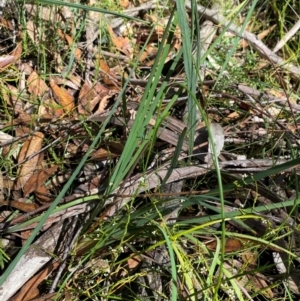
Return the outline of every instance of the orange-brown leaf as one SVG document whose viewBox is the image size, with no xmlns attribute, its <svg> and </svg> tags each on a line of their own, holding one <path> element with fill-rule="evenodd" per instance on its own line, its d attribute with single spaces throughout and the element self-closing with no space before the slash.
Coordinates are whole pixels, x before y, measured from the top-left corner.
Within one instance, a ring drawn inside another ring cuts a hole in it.
<svg viewBox="0 0 300 301">
<path fill-rule="evenodd" d="M 37 200 L 42 203 L 46 203 L 54 200 L 52 199 L 54 198 L 52 198 L 48 196 L 49 192 L 47 188 L 43 185 L 38 187 L 37 187 L 34 192 Z"/>
<path fill-rule="evenodd" d="M 233 239 L 227 239 L 225 245 L 225 252 L 231 252 L 239 250 L 242 248 L 242 244 L 240 240 L 231 238 Z M 208 249 L 213 250 L 215 250 L 217 245 L 217 241 L 216 240 L 212 240 L 214 241 L 208 243 L 207 245 Z"/>
<path fill-rule="evenodd" d="M 124 8 L 127 8 L 129 5 L 129 0 L 120 0 L 120 6 Z"/>
<path fill-rule="evenodd" d="M 108 85 L 115 85 L 115 81 L 112 80 L 113 76 L 113 74 L 111 72 L 109 67 L 103 59 L 100 59 L 100 63 L 99 61 L 100 67 L 101 72 L 102 70 L 103 75 L 103 79 L 105 84 Z"/>
<path fill-rule="evenodd" d="M 53 92 L 57 99 L 60 104 L 66 112 L 69 112 L 73 110 L 75 106 L 74 102 L 74 98 L 73 96 L 69 94 L 67 90 L 63 88 L 58 86 L 54 81 L 55 80 L 51 80 L 50 83 L 51 89 L 52 87 Z"/>
<path fill-rule="evenodd" d="M 44 134 L 40 132 L 36 132 L 34 136 L 33 136 L 25 142 L 23 146 L 19 155 L 18 162 L 22 162 L 25 158 L 27 158 L 36 153 L 39 152 L 42 147 L 43 140 L 44 138 Z M 32 158 L 28 160 L 23 164 L 19 167 L 18 176 L 19 176 L 16 183 L 16 187 L 15 189 L 23 188 L 26 183 L 28 180 L 32 175 L 36 168 L 36 166 L 39 160 L 39 155 L 37 155 Z"/>
<path fill-rule="evenodd" d="M 110 26 L 108 24 L 108 31 L 112 40 L 113 44 L 115 45 L 117 49 L 121 51 L 125 54 L 129 56 L 132 54 L 132 48 L 130 44 L 130 40 L 128 38 L 118 37 L 115 34 Z"/>
<path fill-rule="evenodd" d="M 30 203 L 26 203 L 18 201 L 2 201 L 1 200 L 0 205 L 10 206 L 9 207 L 15 208 L 24 212 L 30 212 L 38 208 L 38 205 L 36 204 Z"/>
</svg>

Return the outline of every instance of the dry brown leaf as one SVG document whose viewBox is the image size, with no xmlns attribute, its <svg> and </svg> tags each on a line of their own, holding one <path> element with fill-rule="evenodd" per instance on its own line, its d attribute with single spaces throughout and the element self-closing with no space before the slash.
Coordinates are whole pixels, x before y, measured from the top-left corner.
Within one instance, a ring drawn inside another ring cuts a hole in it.
<svg viewBox="0 0 300 301">
<path fill-rule="evenodd" d="M 36 298 L 28 300 L 30 301 L 54 301 L 56 299 L 57 295 L 57 293 L 50 293 L 46 295 L 43 295 L 43 296 Z M 67 299 L 66 297 L 66 301 L 68 301 L 72 299 Z"/>
<path fill-rule="evenodd" d="M 231 238 L 229 239 L 227 239 L 225 245 L 225 252 L 231 252 L 235 251 L 240 250 L 243 246 L 240 240 Z M 206 244 L 208 249 L 213 250 L 215 250 L 217 245 L 217 241 L 215 240 L 212 241 L 207 244 Z"/>
<path fill-rule="evenodd" d="M 136 256 L 132 257 L 134 258 L 130 258 L 126 261 L 128 262 L 122 267 L 120 274 L 121 277 L 124 277 L 131 273 L 132 273 L 141 265 L 142 261 L 140 257 Z"/>
<path fill-rule="evenodd" d="M 98 110 L 97 109 L 96 113 L 100 113 L 104 111 L 106 108 L 109 102 L 109 98 L 112 96 L 109 95 L 107 95 L 103 97 L 100 102 Z"/>
<path fill-rule="evenodd" d="M 260 41 L 261 40 L 267 36 L 268 34 L 272 32 L 277 25 L 274 25 L 270 27 L 270 28 L 263 31 L 257 35 L 257 37 Z"/>
<path fill-rule="evenodd" d="M 49 177 L 53 176 L 53 175 L 57 170 L 58 166 L 54 165 L 49 168 L 46 168 L 35 173 L 29 178 L 25 185 L 23 189 L 25 197 L 29 195 L 32 191 L 33 192 L 39 187 L 44 184 Z"/>
<path fill-rule="evenodd" d="M 240 114 L 237 112 L 233 112 L 229 114 L 228 114 L 226 118 L 224 118 L 224 121 L 227 122 L 231 122 L 240 118 Z"/>
<path fill-rule="evenodd" d="M 63 88 L 58 86 L 54 81 L 55 80 L 50 80 L 50 85 L 52 89 L 55 96 L 62 107 L 67 113 L 71 112 L 74 108 L 75 107 L 74 98 L 73 96 L 69 94 L 67 90 Z"/>
<path fill-rule="evenodd" d="M 51 80 L 52 79 L 53 79 L 57 85 L 62 85 L 66 87 L 70 87 L 72 89 L 78 91 L 81 86 L 82 79 L 80 76 L 76 75 L 69 75 L 67 79 L 59 77 L 60 76 L 52 76 Z"/>
<path fill-rule="evenodd" d="M 248 274 L 249 281 L 253 282 L 253 285 L 256 285 L 256 290 L 261 292 L 261 293 L 265 298 L 269 299 L 274 298 L 274 294 L 272 290 L 272 289 L 269 288 L 268 285 L 265 280 L 261 277 L 259 277 L 259 273 L 258 275 L 252 277 L 249 275 Z"/>
<path fill-rule="evenodd" d="M 33 21 L 29 20 L 28 20 L 26 24 L 27 33 L 33 42 L 36 44 L 38 43 L 38 36 L 35 25 L 34 25 Z M 44 40 L 45 37 L 44 34 L 43 32 L 42 40 Z"/>
<path fill-rule="evenodd" d="M 95 159 L 100 160 L 104 159 L 113 158 L 117 157 L 121 155 L 123 150 L 124 150 L 124 143 L 123 143 L 116 141 L 111 141 L 109 142 L 108 142 L 101 148 L 97 150 L 91 154 L 91 159 Z"/>
<path fill-rule="evenodd" d="M 102 97 L 106 96 L 109 93 L 109 89 L 105 86 L 99 83 L 95 84 L 97 85 L 93 85 L 95 86 L 93 87 L 98 94 Z"/>
<path fill-rule="evenodd" d="M 77 91 L 81 87 L 82 79 L 79 75 L 72 75 L 72 74 L 68 77 L 69 79 L 69 80 L 65 82 L 65 86 L 66 85 Z"/>
<path fill-rule="evenodd" d="M 115 76 L 114 72 L 110 69 L 106 62 L 102 59 L 100 59 L 99 63 L 101 72 L 103 76 L 104 83 L 109 87 L 113 87 L 114 90 L 119 89 L 118 84 L 117 86 L 117 81 L 115 80 Z"/>
<path fill-rule="evenodd" d="M 34 192 L 35 195 L 37 200 L 42 203 L 47 203 L 54 200 L 52 199 L 54 198 L 49 197 L 49 190 L 43 185 L 38 187 L 37 187 Z"/>
<path fill-rule="evenodd" d="M 11 105 L 10 96 L 8 91 L 8 87 L 6 87 L 0 80 L 0 90 L 2 98 L 5 102 L 7 105 Z"/>
<path fill-rule="evenodd" d="M 150 44 L 148 44 L 145 49 L 141 56 L 140 57 L 140 62 L 142 62 L 146 60 L 147 58 L 152 57 L 157 53 L 157 48 L 153 46 Z M 153 65 L 154 60 L 151 60 L 151 65 Z"/>
<path fill-rule="evenodd" d="M 102 59 L 100 59 L 99 63 L 101 71 L 104 73 L 104 82 L 107 84 L 105 81 L 106 78 L 107 80 L 107 75 L 111 74 L 110 73 L 110 69 L 106 62 Z"/>
<path fill-rule="evenodd" d="M 110 158 L 114 158 L 118 156 L 119 155 L 114 154 L 107 150 L 103 148 L 101 148 L 97 150 L 91 154 L 91 159 L 96 160 L 104 160 Z"/>
<path fill-rule="evenodd" d="M 0 69 L 1 67 L 0 71 L 2 71 L 2 69 L 7 67 L 15 61 L 15 57 L 12 55 L 5 55 L 7 56 L 0 57 Z"/>
<path fill-rule="evenodd" d="M 128 7 L 130 2 L 128 1 L 130 0 L 120 0 L 120 6 L 124 8 L 127 8 Z"/>
<path fill-rule="evenodd" d="M 16 47 L 12 52 L 11 54 L 6 56 L 0 57 L 0 72 L 1 72 L 17 61 L 20 57 L 22 52 L 22 42 L 18 43 Z"/>
<path fill-rule="evenodd" d="M 16 61 L 21 57 L 22 51 L 22 42 L 21 42 L 17 44 L 16 48 L 12 51 L 11 56 L 12 54 L 15 58 L 15 62 Z"/>
<path fill-rule="evenodd" d="M 43 140 L 44 138 L 44 134 L 40 132 L 36 132 L 34 136 L 33 136 L 25 142 L 23 146 L 19 155 L 18 162 L 21 162 L 26 158 L 38 152 L 39 152 L 42 147 Z M 28 160 L 23 164 L 19 167 L 18 174 L 18 178 L 17 180 L 15 189 L 17 190 L 21 188 L 23 188 L 27 181 L 32 175 L 36 168 L 37 164 L 39 160 L 39 155 L 37 155 L 32 158 Z"/>
<path fill-rule="evenodd" d="M 134 257 L 127 260 L 128 267 L 131 271 L 132 270 L 138 267 L 141 262 L 141 258 L 137 256 Z"/>
<path fill-rule="evenodd" d="M 109 93 L 109 89 L 105 86 L 99 83 L 93 86 L 90 82 L 85 82 L 82 86 L 79 96 L 78 112 L 82 114 L 91 114 L 94 109 L 99 102 L 100 102 L 102 98 L 106 97 Z"/>
<path fill-rule="evenodd" d="M 117 49 L 121 51 L 129 57 L 131 57 L 132 53 L 133 53 L 132 48 L 130 44 L 130 40 L 128 38 L 118 37 L 115 34 L 111 27 L 108 24 L 108 31 L 112 40 L 113 44 L 115 45 Z"/>
<path fill-rule="evenodd" d="M 44 80 L 40 78 L 38 74 L 34 71 L 30 74 L 30 75 L 27 80 L 28 90 L 32 95 L 37 96 L 43 96 L 45 92 L 47 92 L 49 89 Z"/>
<path fill-rule="evenodd" d="M 47 264 L 45 268 L 33 277 L 21 288 L 20 292 L 13 296 L 9 301 L 27 301 L 31 300 L 35 298 L 39 295 L 38 285 L 54 270 L 59 266 L 59 262 L 55 262 L 53 263 Z"/>
<path fill-rule="evenodd" d="M 168 21 L 166 20 L 160 19 L 156 16 L 151 14 L 146 14 L 144 18 L 147 20 L 149 20 L 153 23 L 155 24 L 155 32 L 160 36 L 162 36 L 164 34 L 164 30 L 165 26 L 166 25 Z"/>
<path fill-rule="evenodd" d="M 30 203 L 26 203 L 18 201 L 2 201 L 1 200 L 0 205 L 2 205 L 14 208 L 19 210 L 23 212 L 31 212 L 39 207 L 38 206 L 37 204 Z"/>
<path fill-rule="evenodd" d="M 79 48 L 75 48 L 74 52 L 74 56 L 76 60 L 80 60 L 81 58 L 82 52 Z M 70 46 L 73 44 L 68 45 Z"/>
<path fill-rule="evenodd" d="M 78 99 L 78 112 L 81 114 L 90 114 L 94 108 L 96 104 L 92 104 L 93 98 L 94 100 L 97 95 L 97 93 L 89 82 L 84 82 L 81 88 Z"/>
</svg>

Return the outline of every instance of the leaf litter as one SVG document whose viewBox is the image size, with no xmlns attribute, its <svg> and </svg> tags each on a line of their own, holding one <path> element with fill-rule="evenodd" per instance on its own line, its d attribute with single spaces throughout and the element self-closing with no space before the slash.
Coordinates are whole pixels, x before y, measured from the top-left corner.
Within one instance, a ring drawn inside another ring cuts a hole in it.
<svg viewBox="0 0 300 301">
<path fill-rule="evenodd" d="M 161 102 L 148 124 L 147 131 L 155 130 L 155 135 L 116 190 L 105 196 L 111 174 L 127 147 L 126 143 L 134 123 L 139 117 L 137 112 L 153 65 L 163 39 L 170 12 L 166 6 L 156 7 L 153 2 L 134 4 L 130 1 L 121 1 L 119 9 L 125 15 L 135 16 L 142 21 L 122 19 L 94 12 L 75 11 L 68 7 L 43 6 L 36 4 L 18 4 L 17 11 L 26 10 L 25 24 L 18 24 L 9 1 L 0 20 L 0 26 L 5 29 L 0 35 L 0 62 L 1 124 L 0 135 L 1 157 L 0 201 L 2 213 L 0 223 L 2 250 L 10 257 L 2 257 L 6 264 L 24 242 L 74 171 L 104 123 L 111 118 L 101 140 L 90 153 L 87 161 L 58 207 L 48 219 L 35 243 L 45 255 L 43 264 L 30 271 L 27 278 L 19 277 L 16 269 L 2 286 L 15 285 L 0 294 L 2 300 L 37 300 L 45 295 L 54 300 L 55 283 L 62 284 L 62 275 L 74 269 L 74 275 L 63 289 L 65 298 L 73 301 L 94 293 L 92 281 L 97 282 L 103 296 L 149 297 L 149 288 L 156 300 L 169 300 L 172 293 L 169 283 L 171 279 L 170 256 L 164 244 L 154 245 L 162 238 L 153 232 L 153 224 L 159 223 L 180 241 L 172 246 L 182 257 L 188 256 L 193 279 L 191 288 L 186 272 L 178 269 L 178 295 L 185 300 L 192 292 L 199 299 L 212 296 L 213 289 L 207 291 L 206 279 L 213 260 L 209 252 L 218 252 L 220 241 L 224 240 L 223 282 L 218 293 L 220 299 L 260 300 L 283 296 L 282 287 L 288 287 L 293 295 L 299 295 L 299 281 L 297 277 L 299 241 L 297 209 L 298 154 L 299 140 L 297 84 L 300 69 L 279 51 L 275 56 L 263 42 L 276 30 L 276 26 L 251 27 L 250 22 L 220 80 L 219 74 L 234 38 L 239 37 L 242 17 L 237 25 L 229 24 L 222 14 L 198 7 L 203 48 L 198 49 L 203 57 L 208 50 L 206 65 L 201 66 L 197 97 L 201 108 L 195 137 L 189 137 L 185 117 L 188 94 L 183 85 L 186 77 L 181 59 L 170 77 L 165 77 L 181 48 L 183 34 L 178 26 L 174 30 L 162 75 L 157 85 L 157 93 L 167 78 L 168 84 Z M 112 218 L 121 223 L 128 215 L 127 209 L 131 212 L 128 224 L 138 231 L 138 235 L 130 228 L 133 239 L 121 245 L 127 233 L 115 237 L 108 226 L 104 233 L 113 239 L 98 249 L 85 263 L 80 262 L 95 245 L 99 223 L 107 224 Z M 215 161 L 217 157 L 227 205 L 223 209 L 227 215 L 225 236 L 219 236 L 221 211 Z M 91 215 L 95 201 L 92 197 L 98 195 L 104 205 L 97 216 Z M 32 247 L 24 254 L 28 267 L 37 259 Z M 205 231 L 191 231 L 192 239 L 179 231 L 202 225 Z M 214 287 L 221 271 L 219 266 L 212 271 Z M 122 99 L 111 117 L 112 107 L 122 91 Z M 221 34 L 215 28 L 227 26 L 230 34 Z M 48 230 L 54 235 L 51 247 L 47 246 Z M 189 139 L 194 139 L 193 154 L 188 154 Z M 139 56 L 137 72 L 132 73 L 132 65 Z M 63 221 L 77 226 L 63 230 Z M 89 225 L 83 236 L 79 235 L 85 222 Z M 47 276 L 54 283 L 50 289 L 45 283 Z M 64 230 L 65 238 L 59 243 L 59 236 Z M 77 237 L 78 241 L 67 239 L 67 235 Z M 158 268 L 164 269 L 164 273 L 154 272 Z M 123 91 L 125 80 L 130 83 Z M 204 123 L 203 114 L 207 116 L 208 122 Z M 54 256 L 64 258 L 61 263 Z M 165 13 L 158 16 L 159 8 Z M 39 16 L 39 23 L 32 16 Z M 91 6 L 98 3 L 90 1 Z"/>
</svg>

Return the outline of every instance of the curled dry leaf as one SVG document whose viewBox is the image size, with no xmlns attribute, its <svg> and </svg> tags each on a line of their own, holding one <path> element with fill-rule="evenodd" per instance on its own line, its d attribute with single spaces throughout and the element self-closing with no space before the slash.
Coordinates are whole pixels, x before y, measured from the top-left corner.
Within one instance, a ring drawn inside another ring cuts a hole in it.
<svg viewBox="0 0 300 301">
<path fill-rule="evenodd" d="M 103 79 L 105 84 L 108 85 L 115 85 L 115 82 L 111 79 L 113 78 L 113 74 L 112 74 L 110 69 L 106 62 L 102 59 L 100 59 L 100 63 L 99 61 L 101 71 L 103 75 Z"/>
<path fill-rule="evenodd" d="M 27 33 L 31 39 L 35 44 L 38 44 L 39 39 L 39 35 L 35 26 L 33 22 L 34 21 L 28 20 L 26 24 Z M 44 31 L 41 36 L 41 38 L 44 42 L 45 39 L 45 36 Z"/>
<path fill-rule="evenodd" d="M 67 111 L 67 113 L 73 110 L 75 106 L 74 102 L 74 98 L 73 96 L 69 94 L 67 90 L 63 88 L 58 86 L 54 81 L 55 80 L 50 80 L 50 85 L 54 94 L 57 99 L 59 103 L 63 108 L 66 113 Z"/>
<path fill-rule="evenodd" d="M 1 69 L 0 68 L 1 72 L 3 68 L 8 66 L 12 63 L 14 62 L 15 58 L 13 55 L 9 55 L 1 57 L 0 58 L 0 67 Z"/>
<path fill-rule="evenodd" d="M 19 59 L 21 55 L 22 51 L 22 44 L 20 43 L 18 43 L 15 49 L 12 51 L 11 55 L 3 56 L 5 57 L 0 57 L 0 72 L 1 72 L 7 68 Z"/>
<path fill-rule="evenodd" d="M 35 191 L 36 189 L 44 184 L 49 177 L 53 176 L 53 175 L 57 170 L 58 166 L 54 165 L 49 168 L 46 168 L 35 173 L 29 178 L 24 187 L 24 195 L 25 197 L 29 195 L 30 193 Z"/>
<path fill-rule="evenodd" d="M 15 57 L 15 61 L 16 61 L 21 57 L 22 51 L 22 42 L 18 43 L 16 47 L 11 54 Z"/>
<path fill-rule="evenodd" d="M 75 90 L 78 91 L 81 85 L 82 80 L 80 76 L 76 75 L 72 75 L 72 73 L 68 78 L 70 79 L 66 81 L 65 85 L 66 85 Z"/>
<path fill-rule="evenodd" d="M 93 87 L 92 87 L 91 83 L 87 82 L 84 82 L 81 88 L 78 99 L 78 112 L 81 114 L 90 114 L 96 105 L 99 101 L 99 99 L 97 99 L 97 102 L 94 101 L 97 96 L 97 94 Z"/>
<path fill-rule="evenodd" d="M 63 85 L 64 87 L 68 87 L 76 91 L 79 90 L 79 89 L 81 85 L 81 77 L 77 75 L 69 75 L 68 78 L 62 78 L 58 76 L 54 76 L 50 78 L 53 80 L 54 80 L 57 85 Z"/>
<path fill-rule="evenodd" d="M 30 75 L 27 80 L 28 90 L 32 95 L 37 96 L 43 96 L 45 92 L 47 92 L 49 89 L 44 80 L 40 78 L 38 74 L 34 71 L 30 74 Z"/>
<path fill-rule="evenodd" d="M 99 107 L 96 113 L 100 113 L 104 111 L 106 108 L 109 102 L 109 98 L 112 96 L 109 95 L 107 95 L 103 97 L 100 102 Z"/>
<path fill-rule="evenodd" d="M 41 150 L 44 137 L 44 134 L 40 132 L 36 132 L 34 136 L 33 136 L 25 142 L 23 146 L 19 155 L 18 162 L 22 162 L 24 159 L 28 158 Z M 39 160 L 39 155 L 36 155 L 30 159 L 20 166 L 19 167 L 18 174 L 18 178 L 15 187 L 16 191 L 17 190 L 24 187 L 24 186 L 28 180 L 32 175 L 36 168 L 37 164 Z"/>
<path fill-rule="evenodd" d="M 79 114 L 91 114 L 94 109 L 96 106 L 101 100 L 103 98 L 107 96 L 109 92 L 109 89 L 103 85 L 99 83 L 93 85 L 89 82 L 85 82 L 82 86 L 80 92 L 78 99 L 79 99 L 78 110 Z"/>
<path fill-rule="evenodd" d="M 19 210 L 23 212 L 31 212 L 39 207 L 37 204 L 21 202 L 22 201 L 2 201 L 1 204 L 2 205 L 8 206 Z"/>
<path fill-rule="evenodd" d="M 129 57 L 131 57 L 133 52 L 130 44 L 130 40 L 128 38 L 118 37 L 115 34 L 111 27 L 108 24 L 108 31 L 110 35 L 112 41 L 116 48 L 125 54 Z"/>
<path fill-rule="evenodd" d="M 53 197 L 51 197 L 49 196 L 49 192 L 45 185 L 44 185 L 37 187 L 34 192 L 36 198 L 38 202 L 43 203 L 47 203 L 51 201 L 53 201 Z"/>
<path fill-rule="evenodd" d="M 11 137 L 11 138 L 5 141 L 6 140 L 2 140 L 3 136 L 2 137 L 2 133 L 0 130 L 0 143 L 8 143 L 10 144 L 8 144 L 2 148 L 2 152 L 1 154 L 2 158 L 6 158 L 8 157 L 17 159 L 19 152 L 19 146 L 17 142 L 14 143 L 9 143 L 9 141 L 11 141 L 15 138 L 14 137 L 9 135 L 7 135 Z"/>
</svg>

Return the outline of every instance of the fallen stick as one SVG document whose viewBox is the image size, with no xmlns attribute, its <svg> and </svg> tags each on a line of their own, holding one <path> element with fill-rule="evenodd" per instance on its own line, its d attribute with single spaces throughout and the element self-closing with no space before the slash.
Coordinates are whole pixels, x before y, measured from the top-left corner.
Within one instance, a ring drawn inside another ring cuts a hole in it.
<svg viewBox="0 0 300 301">
<path fill-rule="evenodd" d="M 259 55 L 268 60 L 274 64 L 290 72 L 294 75 L 298 77 L 300 74 L 300 69 L 294 65 L 285 61 L 271 50 L 261 41 L 253 34 L 245 30 L 244 31 L 239 27 L 232 23 L 216 11 L 215 10 L 211 10 L 207 8 L 197 4 L 197 9 L 198 13 L 205 18 L 219 25 L 226 27 L 228 26 L 228 30 L 241 37 L 242 38 L 246 39 L 259 54 Z M 186 6 L 187 10 L 191 10 L 191 2 L 187 1 Z"/>
</svg>

